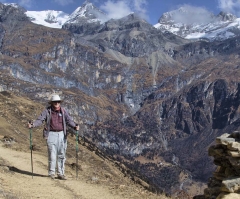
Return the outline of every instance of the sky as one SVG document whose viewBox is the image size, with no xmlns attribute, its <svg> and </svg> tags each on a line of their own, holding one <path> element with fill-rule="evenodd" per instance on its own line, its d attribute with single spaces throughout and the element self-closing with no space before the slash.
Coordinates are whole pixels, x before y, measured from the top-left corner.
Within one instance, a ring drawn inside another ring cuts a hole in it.
<svg viewBox="0 0 240 199">
<path fill-rule="evenodd" d="M 132 12 L 138 13 L 139 15 L 153 25 L 157 24 L 158 20 L 162 15 L 163 13 L 177 9 L 180 7 L 187 7 L 192 10 L 194 18 L 203 18 L 204 16 L 203 12 L 207 11 L 211 12 L 216 15 L 221 11 L 229 12 L 236 15 L 238 17 L 240 17 L 240 0 L 88 0 L 107 14 L 111 18 L 120 18 L 125 16 Z M 0 0 L 1 3 L 16 3 L 22 6 L 27 10 L 32 11 L 36 11 L 51 10 L 62 11 L 70 15 L 74 10 L 82 5 L 86 0 Z"/>
</svg>

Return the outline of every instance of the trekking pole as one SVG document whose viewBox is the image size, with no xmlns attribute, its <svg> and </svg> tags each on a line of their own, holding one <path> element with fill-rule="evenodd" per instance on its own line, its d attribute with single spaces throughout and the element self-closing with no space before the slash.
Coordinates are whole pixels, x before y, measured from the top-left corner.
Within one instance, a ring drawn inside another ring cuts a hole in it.
<svg viewBox="0 0 240 199">
<path fill-rule="evenodd" d="M 29 131 L 30 137 L 30 143 L 31 157 L 31 162 L 32 176 L 32 180 L 33 178 L 33 164 L 32 151 L 33 148 L 32 143 L 32 129 L 31 127 Z M 28 122 L 32 124 L 32 121 Z"/>
<path fill-rule="evenodd" d="M 76 130 L 76 179 L 78 179 L 78 130 Z M 78 126 L 77 124 L 76 126 Z"/>
</svg>

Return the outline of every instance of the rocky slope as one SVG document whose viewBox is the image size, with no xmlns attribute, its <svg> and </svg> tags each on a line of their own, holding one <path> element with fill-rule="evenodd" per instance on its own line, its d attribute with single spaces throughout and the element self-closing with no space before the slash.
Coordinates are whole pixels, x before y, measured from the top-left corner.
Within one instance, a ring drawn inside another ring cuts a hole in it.
<svg viewBox="0 0 240 199">
<path fill-rule="evenodd" d="M 0 4 L 1 21 L 0 25 L 1 39 L 0 85 L 1 91 L 10 91 L 27 96 L 34 101 L 46 103 L 50 94 L 54 92 L 60 94 L 64 99 L 65 104 L 77 122 L 81 124 L 81 133 L 93 143 L 104 153 L 135 171 L 135 175 L 149 183 L 154 191 L 164 191 L 173 195 L 183 194 L 191 196 L 203 188 L 214 167 L 207 155 L 207 150 L 217 136 L 221 135 L 224 129 L 237 130 L 239 126 L 239 38 L 237 37 L 228 40 L 211 42 L 203 41 L 193 42 L 169 33 L 164 33 L 133 14 L 118 20 L 111 20 L 92 28 L 88 27 L 86 32 L 75 32 L 75 29 L 53 29 L 31 23 L 22 10 L 13 7 Z M 34 111 L 33 119 L 38 114 Z"/>
</svg>

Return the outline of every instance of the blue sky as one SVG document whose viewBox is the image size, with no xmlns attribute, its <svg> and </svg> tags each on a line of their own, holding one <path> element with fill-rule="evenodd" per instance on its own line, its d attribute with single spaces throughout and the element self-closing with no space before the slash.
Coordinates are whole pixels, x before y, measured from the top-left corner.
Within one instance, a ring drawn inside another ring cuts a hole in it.
<svg viewBox="0 0 240 199">
<path fill-rule="evenodd" d="M 154 25 L 165 11 L 166 12 L 179 8 L 181 6 L 190 6 L 190 8 L 197 12 L 200 9 L 205 9 L 217 15 L 221 11 L 226 11 L 236 15 L 240 18 L 240 0 L 90 0 L 93 4 L 114 18 L 114 16 L 126 16 L 130 12 L 134 12 L 138 13 L 150 23 Z M 22 6 L 26 9 L 30 11 L 55 10 L 62 11 L 66 13 L 70 14 L 78 7 L 82 5 L 85 0 L 0 0 L 1 3 L 16 3 Z"/>
</svg>

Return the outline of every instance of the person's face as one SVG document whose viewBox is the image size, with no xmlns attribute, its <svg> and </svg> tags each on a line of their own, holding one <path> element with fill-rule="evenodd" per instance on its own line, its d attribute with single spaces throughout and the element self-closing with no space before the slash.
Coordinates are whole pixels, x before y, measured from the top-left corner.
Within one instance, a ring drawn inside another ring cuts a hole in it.
<svg viewBox="0 0 240 199">
<path fill-rule="evenodd" d="M 60 103 L 62 102 L 59 101 L 54 101 L 51 103 L 54 108 L 57 109 L 60 107 Z"/>
</svg>

